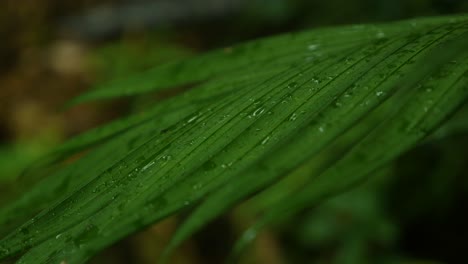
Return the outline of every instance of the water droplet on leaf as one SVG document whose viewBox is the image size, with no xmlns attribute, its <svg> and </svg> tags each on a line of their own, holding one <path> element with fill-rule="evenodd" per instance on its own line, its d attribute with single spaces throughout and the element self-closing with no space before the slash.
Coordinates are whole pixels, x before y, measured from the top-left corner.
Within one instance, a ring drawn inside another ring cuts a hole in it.
<svg viewBox="0 0 468 264">
<path fill-rule="evenodd" d="M 151 167 L 155 164 L 155 161 L 151 161 L 151 162 L 145 165 L 141 170 L 142 172 L 145 171 Z"/>
<path fill-rule="evenodd" d="M 289 84 L 288 87 L 289 88 L 293 88 L 297 87 L 298 83 L 297 82 L 293 82 Z"/>
<path fill-rule="evenodd" d="M 386 36 L 384 32 L 380 31 L 376 34 L 376 37 L 379 39 L 385 38 L 385 36 Z"/>
<path fill-rule="evenodd" d="M 261 143 L 261 145 L 263 145 L 268 144 L 266 143 L 270 140 L 270 136 L 267 136 L 266 139 L 265 137 Z"/>
<path fill-rule="evenodd" d="M 193 190 L 197 190 L 201 188 L 202 186 L 202 184 L 200 183 L 196 183 L 198 184 L 194 184 L 192 187 Z"/>
<path fill-rule="evenodd" d="M 257 109 L 252 113 L 252 116 L 255 116 L 253 117 L 261 115 L 265 110 L 265 108 L 261 107 Z"/>
<path fill-rule="evenodd" d="M 308 49 L 308 50 L 312 51 L 316 50 L 319 46 L 318 44 L 311 44 L 307 47 Z"/>
<path fill-rule="evenodd" d="M 85 230 L 74 239 L 74 244 L 77 246 L 81 246 L 90 241 L 98 236 L 99 232 L 99 228 L 96 226 L 92 224 L 89 224 L 85 229 Z"/>
<path fill-rule="evenodd" d="M 216 167 L 216 163 L 210 160 L 206 162 L 205 162 L 202 167 L 205 171 L 209 171 L 215 169 Z"/>
<path fill-rule="evenodd" d="M 289 121 L 295 121 L 297 119 L 297 115 L 298 114 L 294 113 L 289 117 Z"/>
</svg>

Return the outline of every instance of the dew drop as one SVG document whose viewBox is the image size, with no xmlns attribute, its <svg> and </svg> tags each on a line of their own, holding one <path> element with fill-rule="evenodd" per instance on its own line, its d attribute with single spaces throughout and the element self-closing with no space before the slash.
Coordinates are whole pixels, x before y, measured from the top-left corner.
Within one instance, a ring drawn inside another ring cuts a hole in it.
<svg viewBox="0 0 468 264">
<path fill-rule="evenodd" d="M 135 178 L 137 176 L 137 172 L 136 174 L 134 171 L 132 173 L 131 171 L 128 175 L 129 178 Z"/>
<path fill-rule="evenodd" d="M 155 164 L 155 161 L 151 161 L 151 162 L 145 165 L 141 170 L 142 172 L 145 171 L 150 168 Z"/>
<path fill-rule="evenodd" d="M 164 161 L 167 161 L 172 160 L 172 156 L 170 155 L 163 155 L 160 159 Z"/>
<path fill-rule="evenodd" d="M 187 123 L 191 123 L 200 117 L 197 115 L 196 115 L 192 117 L 187 121 Z"/>
<path fill-rule="evenodd" d="M 206 162 L 205 162 L 202 167 L 205 171 L 210 171 L 216 168 L 216 163 L 210 160 Z"/>
<path fill-rule="evenodd" d="M 297 87 L 298 83 L 296 82 L 291 82 L 288 86 L 288 88 L 291 88 L 289 89 Z"/>
<path fill-rule="evenodd" d="M 305 58 L 306 63 L 307 62 L 310 62 L 314 60 L 316 58 L 313 56 L 309 56 Z"/>
<path fill-rule="evenodd" d="M 325 127 L 321 126 L 318 128 L 319 132 L 323 133 L 325 129 L 323 128 Z"/>
<path fill-rule="evenodd" d="M 376 94 L 377 97 L 379 97 L 383 95 L 385 93 L 381 91 L 377 91 Z"/>
<path fill-rule="evenodd" d="M 380 31 L 376 34 L 376 37 L 379 39 L 385 38 L 385 36 L 386 36 L 384 32 Z"/>
<path fill-rule="evenodd" d="M 20 228 L 20 232 L 24 235 L 28 235 L 29 233 L 29 232 L 28 228 Z"/>
<path fill-rule="evenodd" d="M 312 51 L 316 50 L 319 46 L 318 44 L 311 44 L 307 47 L 308 49 L 308 50 Z"/>
<path fill-rule="evenodd" d="M 198 184 L 194 184 L 192 187 L 193 190 L 197 190 L 201 188 L 202 188 L 202 184 L 200 183 L 196 183 Z"/>
<path fill-rule="evenodd" d="M 288 120 L 291 121 L 295 121 L 297 118 L 297 114 L 295 113 L 293 113 L 289 118 Z"/>
<path fill-rule="evenodd" d="M 270 136 L 267 136 L 266 139 L 265 137 L 261 143 L 261 145 L 265 145 L 270 139 Z"/>
<path fill-rule="evenodd" d="M 265 110 L 266 109 L 262 107 L 257 109 L 252 113 L 252 116 L 255 116 L 253 117 L 261 115 Z"/>
<path fill-rule="evenodd" d="M 74 244 L 77 246 L 81 246 L 86 243 L 97 237 L 99 233 L 99 228 L 92 224 L 91 224 L 87 226 L 83 232 L 74 239 Z"/>
</svg>

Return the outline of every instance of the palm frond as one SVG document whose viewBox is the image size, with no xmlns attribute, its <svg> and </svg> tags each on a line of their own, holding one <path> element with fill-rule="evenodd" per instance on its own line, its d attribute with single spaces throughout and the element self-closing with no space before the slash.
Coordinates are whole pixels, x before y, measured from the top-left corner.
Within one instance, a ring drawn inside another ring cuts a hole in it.
<svg viewBox="0 0 468 264">
<path fill-rule="evenodd" d="M 82 263 L 104 248 L 132 233 L 178 212 L 193 209 L 191 215 L 178 230 L 169 247 L 169 251 L 201 227 L 236 204 L 261 192 L 266 197 L 262 216 L 240 241 L 239 249 L 263 226 L 306 208 L 365 180 L 372 172 L 388 163 L 426 138 L 466 102 L 468 95 L 468 18 L 464 16 L 418 19 L 382 25 L 362 25 L 320 29 L 254 41 L 163 66 L 109 84 L 79 97 L 71 103 L 142 94 L 190 84 L 196 87 L 158 103 L 143 113 L 124 118 L 75 138 L 55 150 L 54 154 L 64 155 L 88 148 L 89 152 L 79 160 L 60 169 L 35 186 L 21 198 L 0 211 L 0 224 L 10 233 L 0 241 L 0 259 L 22 254 L 19 263 Z M 282 180 L 311 164 L 293 187 Z"/>
</svg>

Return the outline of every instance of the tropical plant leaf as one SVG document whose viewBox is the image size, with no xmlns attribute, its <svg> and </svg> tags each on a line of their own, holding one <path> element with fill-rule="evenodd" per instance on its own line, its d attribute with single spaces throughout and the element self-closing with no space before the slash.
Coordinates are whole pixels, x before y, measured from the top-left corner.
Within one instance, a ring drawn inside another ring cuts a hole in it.
<svg viewBox="0 0 468 264">
<path fill-rule="evenodd" d="M 98 87 L 72 101 L 71 104 L 92 100 L 110 98 L 133 95 L 170 88 L 178 85 L 215 79 L 226 78 L 233 81 L 257 70 L 256 74 L 270 70 L 274 71 L 281 67 L 287 67 L 305 61 L 312 61 L 315 57 L 333 53 L 339 55 L 339 51 L 353 46 L 375 41 L 377 39 L 385 39 L 396 36 L 402 36 L 402 27 L 412 27 L 405 30 L 407 34 L 419 34 L 423 28 L 437 25 L 455 17 L 449 18 L 436 18 L 420 19 L 402 23 L 396 23 L 384 25 L 358 25 L 334 28 L 317 29 L 312 32 L 293 33 L 238 45 L 234 47 L 229 47 L 187 60 L 171 63 L 131 77 L 126 77 Z M 247 66 L 250 71 L 245 71 Z"/>
<path fill-rule="evenodd" d="M 270 204 L 267 219 L 277 219 L 309 206 L 327 196 L 337 193 L 362 180 L 366 175 L 384 165 L 421 140 L 439 123 L 447 118 L 446 113 L 439 117 L 440 108 L 448 109 L 463 103 L 466 100 L 457 93 L 468 84 L 460 80 L 466 74 L 468 64 L 461 66 L 452 61 L 446 64 L 439 57 L 432 55 L 418 63 L 417 69 L 412 71 L 412 75 L 404 77 L 389 89 L 399 88 L 391 98 L 375 110 L 367 110 L 367 126 L 356 127 L 351 133 L 347 133 L 344 140 L 334 139 L 342 144 L 341 148 L 342 156 L 324 165 L 312 174 L 314 178 L 302 183 L 300 190 L 291 190 L 291 185 L 281 190 L 276 189 L 275 193 L 284 194 L 282 204 Z M 316 150 L 312 145 L 320 133 L 325 133 L 325 123 L 332 137 L 344 136 L 341 131 L 337 133 L 333 130 L 347 128 L 346 123 L 356 121 L 349 116 L 361 111 L 358 106 L 350 104 L 345 106 L 339 103 L 338 109 L 329 109 L 335 113 L 328 115 L 325 111 L 326 119 L 313 124 L 299 137 L 303 140 L 295 145 L 292 141 L 286 146 L 277 150 L 277 154 L 267 157 L 272 159 L 262 163 L 272 171 L 258 170 L 254 169 L 240 176 L 226 187 L 218 190 L 201 205 L 178 231 L 172 242 L 176 244 L 186 238 L 203 223 L 222 212 L 226 207 L 231 206 L 250 194 L 262 188 L 255 184 L 270 185 L 275 178 L 274 174 L 279 176 L 287 174 L 322 148 L 319 143 L 315 143 Z M 461 39 L 437 48 L 439 54 L 448 48 L 452 53 L 445 51 L 443 60 L 463 54 L 461 46 L 466 42 L 466 35 Z M 372 98 L 382 96 L 388 92 L 383 85 L 378 85 L 376 90 L 371 88 L 361 94 L 353 93 L 354 99 L 361 97 L 361 101 L 370 106 Z M 407 65 L 402 62 L 399 70 L 404 72 Z M 250 230 L 245 234 L 250 240 L 254 231 Z M 438 73 L 438 79 L 431 74 L 435 69 Z M 440 99 L 436 104 L 433 100 L 434 96 Z M 454 85 L 453 91 L 447 90 Z M 424 63 L 433 63 L 424 67 Z M 267 182 L 261 180 L 264 175 Z M 415 56 L 422 55 L 417 51 Z M 255 177 L 256 183 L 250 180 Z M 310 144 L 303 144 L 309 140 Z M 462 56 L 462 61 L 467 58 Z M 454 103 L 461 98 L 460 102 Z"/>
<path fill-rule="evenodd" d="M 133 232 L 175 213 L 194 208 L 193 212 L 175 235 L 168 252 L 195 231 L 229 208 L 263 190 L 263 217 L 241 240 L 238 249 L 262 226 L 315 204 L 364 180 L 370 173 L 384 165 L 425 138 L 463 104 L 468 99 L 468 50 L 468 18 L 464 16 L 419 19 L 383 25 L 363 25 L 321 29 L 256 41 L 159 67 L 108 85 L 77 98 L 73 103 L 139 94 L 190 84 L 196 87 L 154 105 L 147 112 L 122 119 L 73 139 L 54 152 L 64 154 L 94 146 L 86 155 L 74 163 L 61 168 L 38 184 L 17 201 L 0 211 L 0 222 L 10 233 L 0 241 L 0 259 L 21 254 L 20 263 L 83 263 L 104 248 Z M 292 188 L 282 180 L 308 164 L 313 164 L 311 172 Z M 323 159 L 321 153 L 333 153 Z"/>
</svg>

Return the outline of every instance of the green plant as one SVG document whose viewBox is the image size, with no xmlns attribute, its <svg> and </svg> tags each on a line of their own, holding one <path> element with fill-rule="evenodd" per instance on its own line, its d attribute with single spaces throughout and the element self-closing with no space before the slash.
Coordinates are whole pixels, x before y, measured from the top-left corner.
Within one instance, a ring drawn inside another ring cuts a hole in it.
<svg viewBox="0 0 468 264">
<path fill-rule="evenodd" d="M 141 113 L 126 117 L 72 139 L 54 151 L 49 157 L 57 161 L 81 150 L 89 150 L 85 156 L 70 164 L 60 164 L 46 170 L 49 175 L 18 199 L 0 211 L 1 232 L 7 234 L 0 242 L 0 259 L 22 254 L 19 263 L 82 263 L 110 244 L 146 226 L 183 210 L 191 210 L 191 214 L 178 230 L 168 248 L 168 252 L 205 224 L 238 203 L 250 198 L 260 216 L 255 224 L 245 232 L 234 249 L 235 255 L 266 225 L 299 212 L 366 180 L 372 173 L 424 140 L 466 102 L 468 95 L 468 49 L 468 16 L 452 16 L 418 19 L 382 25 L 359 25 L 320 29 L 250 42 L 163 66 L 113 82 L 77 98 L 73 103 L 141 94 L 187 85 L 194 87 L 160 101 Z M 435 135 L 442 136 L 451 131 L 446 129 Z"/>
</svg>

